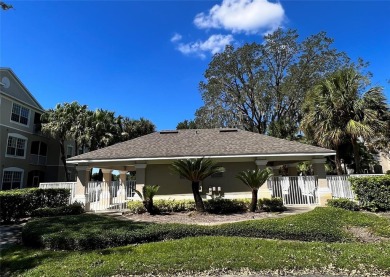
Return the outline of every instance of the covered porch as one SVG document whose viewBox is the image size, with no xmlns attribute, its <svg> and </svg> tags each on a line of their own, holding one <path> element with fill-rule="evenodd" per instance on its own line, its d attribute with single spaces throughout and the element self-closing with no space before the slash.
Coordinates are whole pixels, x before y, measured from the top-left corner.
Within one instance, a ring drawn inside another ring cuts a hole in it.
<svg viewBox="0 0 390 277">
<path fill-rule="evenodd" d="M 286 161 L 286 157 L 268 157 L 268 159 L 251 157 L 230 157 L 228 158 L 218 158 L 217 162 L 226 168 L 226 172 L 221 176 L 210 177 L 201 183 L 200 190 L 202 197 L 206 199 L 221 197 L 229 199 L 240 198 L 251 198 L 251 191 L 242 184 L 235 177 L 239 171 L 251 169 L 271 167 L 275 175 L 269 179 L 267 183 L 259 189 L 259 198 L 281 197 L 286 205 L 325 205 L 327 199 L 331 199 L 332 195 L 325 172 L 325 157 L 293 157 L 293 160 Z M 193 199 L 189 181 L 181 178 L 170 171 L 170 165 L 176 159 L 166 159 L 164 160 L 149 160 L 142 163 L 135 161 L 131 164 L 127 161 L 97 161 L 76 165 L 77 181 L 74 187 L 75 200 L 84 203 L 87 210 L 121 209 L 125 209 L 127 201 L 140 200 L 135 190 L 142 191 L 144 184 L 159 185 L 161 188 L 155 199 Z M 315 176 L 297 176 L 297 162 L 309 160 L 312 164 Z M 92 167 L 101 169 L 103 174 L 102 181 L 90 181 L 90 171 Z M 288 176 L 279 176 L 279 168 L 283 165 L 287 165 Z M 130 171 L 135 171 L 135 180 L 127 180 L 126 175 Z M 112 172 L 115 170 L 119 171 L 119 177 L 117 181 L 112 181 Z"/>
</svg>

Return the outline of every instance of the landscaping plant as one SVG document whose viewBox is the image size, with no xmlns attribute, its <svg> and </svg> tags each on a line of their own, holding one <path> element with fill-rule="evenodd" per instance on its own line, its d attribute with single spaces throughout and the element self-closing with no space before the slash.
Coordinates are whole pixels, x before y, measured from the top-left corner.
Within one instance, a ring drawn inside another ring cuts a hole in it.
<svg viewBox="0 0 390 277">
<path fill-rule="evenodd" d="M 288 209 L 284 206 L 283 201 L 281 198 L 277 198 L 276 197 L 269 199 L 270 198 L 265 198 L 261 199 L 258 201 L 259 209 L 268 212 L 282 212 L 287 210 Z"/>
<path fill-rule="evenodd" d="M 390 211 L 390 175 L 385 175 L 383 176 L 357 177 L 349 178 L 352 188 L 361 207 L 368 210 L 373 211 Z"/>
<path fill-rule="evenodd" d="M 342 198 L 338 199 L 329 199 L 327 202 L 327 206 L 338 208 L 341 208 L 347 210 L 356 211 L 360 210 L 360 209 L 359 205 L 355 202 L 348 199 L 345 199 Z"/>
<path fill-rule="evenodd" d="M 199 191 L 199 183 L 208 177 L 216 173 L 221 173 L 225 171 L 224 167 L 219 166 L 213 161 L 211 159 L 199 158 L 197 159 L 192 159 L 180 160 L 173 162 L 171 167 L 173 171 L 177 173 L 191 182 L 193 194 L 196 206 L 196 210 L 199 212 L 205 212 L 205 209 L 203 201 Z"/>
<path fill-rule="evenodd" d="M 152 215 L 157 213 L 158 211 L 154 205 L 153 202 L 153 198 L 156 194 L 160 187 L 161 186 L 155 185 L 144 185 L 142 189 L 142 193 L 137 190 L 134 191 L 138 194 L 138 196 L 143 200 L 143 204 L 147 212 Z"/>
<path fill-rule="evenodd" d="M 251 212 L 255 212 L 257 207 L 258 195 L 258 191 L 261 186 L 273 175 L 272 170 L 273 169 L 267 168 L 266 168 L 262 170 L 258 169 L 254 170 L 248 170 L 240 172 L 236 177 L 240 180 L 246 185 L 252 189 L 252 199 L 251 204 L 249 209 Z"/>
</svg>

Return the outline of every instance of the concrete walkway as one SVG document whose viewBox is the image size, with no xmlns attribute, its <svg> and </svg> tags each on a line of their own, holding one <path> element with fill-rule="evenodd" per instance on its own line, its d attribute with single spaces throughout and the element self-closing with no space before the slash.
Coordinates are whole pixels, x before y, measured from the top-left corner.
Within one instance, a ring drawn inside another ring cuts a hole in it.
<svg viewBox="0 0 390 277">
<path fill-rule="evenodd" d="M 22 228 L 25 223 L 20 223 L 22 224 L 4 225 L 0 225 L 0 249 L 3 249 L 10 246 L 10 245 L 19 244 L 21 243 L 21 234 Z"/>
</svg>

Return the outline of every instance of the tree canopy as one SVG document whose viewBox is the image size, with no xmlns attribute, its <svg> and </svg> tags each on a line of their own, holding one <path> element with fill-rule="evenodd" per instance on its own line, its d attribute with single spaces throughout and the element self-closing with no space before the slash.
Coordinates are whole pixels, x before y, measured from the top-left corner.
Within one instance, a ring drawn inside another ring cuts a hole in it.
<svg viewBox="0 0 390 277">
<path fill-rule="evenodd" d="M 42 131 L 56 139 L 59 140 L 60 144 L 68 140 L 74 140 L 76 151 L 81 147 L 85 147 L 92 151 L 98 149 L 123 141 L 131 139 L 154 132 L 156 126 L 149 120 L 142 118 L 138 120 L 120 116 L 115 116 L 115 112 L 99 109 L 92 111 L 85 105 L 81 105 L 76 102 L 59 104 L 53 109 L 46 111 L 42 116 Z"/>
<path fill-rule="evenodd" d="M 301 41 L 296 30 L 287 30 L 279 29 L 274 32 L 265 36 L 263 43 L 250 43 L 237 48 L 229 44 L 223 52 L 214 55 L 204 75 L 205 79 L 199 85 L 204 105 L 196 111 L 195 124 L 201 128 L 237 127 L 254 132 L 272 135 L 277 137 L 293 139 L 298 132 L 299 124 L 303 117 L 301 107 L 307 91 L 326 75 L 351 62 L 345 53 L 337 51 L 332 45 L 334 41 L 323 32 L 311 36 Z"/>
<path fill-rule="evenodd" d="M 369 82 L 367 77 L 358 72 L 356 68 L 351 67 L 338 70 L 323 80 L 317 85 L 310 89 L 306 97 L 303 108 L 304 116 L 301 127 L 305 134 L 321 146 L 331 148 L 336 150 L 336 167 L 338 174 L 342 174 L 340 155 L 340 146 L 344 143 L 349 141 L 352 144 L 356 173 L 361 173 L 360 166 L 359 141 L 369 142 L 384 134 L 389 125 L 388 121 L 389 109 L 381 87 L 372 87 L 366 90 L 366 87 Z"/>
</svg>

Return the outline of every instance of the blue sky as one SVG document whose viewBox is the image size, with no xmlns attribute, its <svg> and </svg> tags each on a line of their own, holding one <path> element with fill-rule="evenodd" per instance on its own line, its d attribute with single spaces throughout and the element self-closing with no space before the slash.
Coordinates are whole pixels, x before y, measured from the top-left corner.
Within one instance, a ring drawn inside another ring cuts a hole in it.
<svg viewBox="0 0 390 277">
<path fill-rule="evenodd" d="M 390 99 L 390 1 L 291 1 L 269 2 L 265 0 L 185 1 L 13 1 L 4 1 L 13 5 L 15 9 L 0 13 L 0 67 L 10 67 L 45 108 L 52 108 L 58 103 L 75 101 L 88 105 L 90 109 L 102 108 L 114 111 L 118 114 L 134 118 L 144 117 L 153 121 L 159 130 L 174 129 L 179 121 L 193 118 L 195 110 L 201 106 L 202 102 L 198 87 L 213 53 L 220 51 L 226 43 L 261 42 L 262 34 L 278 26 L 297 29 L 302 38 L 323 31 L 335 40 L 334 47 L 345 52 L 353 59 L 360 57 L 371 63 L 369 69 L 374 75 L 372 84 L 384 86 L 386 97 Z"/>
</svg>

